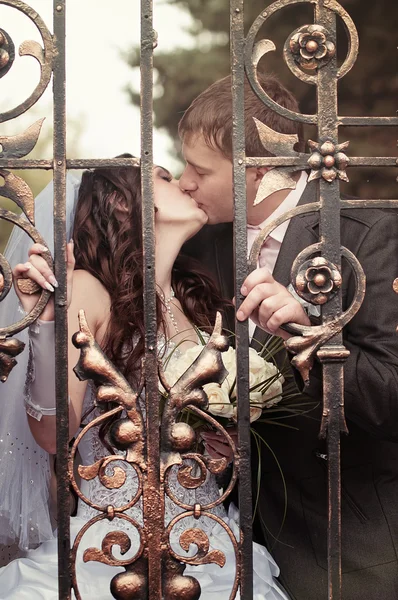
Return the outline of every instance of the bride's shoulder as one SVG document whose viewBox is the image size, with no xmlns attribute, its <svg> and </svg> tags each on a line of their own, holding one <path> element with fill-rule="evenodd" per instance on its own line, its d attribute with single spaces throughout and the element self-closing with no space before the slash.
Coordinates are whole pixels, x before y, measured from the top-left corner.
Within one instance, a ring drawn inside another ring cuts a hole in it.
<svg viewBox="0 0 398 600">
<path fill-rule="evenodd" d="M 86 270 L 79 269 L 74 271 L 73 276 L 73 287 L 75 290 L 75 287 L 89 290 L 90 292 L 95 291 L 99 294 L 110 297 L 106 289 L 100 281 L 94 276 Z"/>
<path fill-rule="evenodd" d="M 86 307 L 90 309 L 90 312 L 95 312 L 94 318 L 103 321 L 101 317 L 108 313 L 109 313 L 111 303 L 109 293 L 101 282 L 95 277 L 87 271 L 78 269 L 74 271 L 73 278 L 72 303 L 75 305 L 79 304 L 81 308 Z"/>
</svg>

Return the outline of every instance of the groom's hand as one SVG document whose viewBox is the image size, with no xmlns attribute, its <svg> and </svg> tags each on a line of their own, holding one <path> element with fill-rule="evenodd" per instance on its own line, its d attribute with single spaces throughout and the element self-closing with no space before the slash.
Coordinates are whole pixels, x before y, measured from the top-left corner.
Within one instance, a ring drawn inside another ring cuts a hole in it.
<svg viewBox="0 0 398 600">
<path fill-rule="evenodd" d="M 245 298 L 237 312 L 237 319 L 242 321 L 250 317 L 254 323 L 261 328 L 271 334 L 279 336 L 287 340 L 291 335 L 281 329 L 281 325 L 291 322 L 303 325 L 311 325 L 310 321 L 302 306 L 290 293 L 284 286 L 276 281 L 268 269 L 264 267 L 255 270 L 247 277 L 242 286 L 241 293 Z"/>
</svg>

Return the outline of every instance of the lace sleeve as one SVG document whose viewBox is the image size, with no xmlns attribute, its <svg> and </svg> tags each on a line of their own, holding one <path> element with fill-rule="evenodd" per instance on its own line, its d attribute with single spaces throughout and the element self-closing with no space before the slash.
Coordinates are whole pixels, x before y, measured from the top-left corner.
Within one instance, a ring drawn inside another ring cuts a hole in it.
<svg viewBox="0 0 398 600">
<path fill-rule="evenodd" d="M 55 415 L 56 410 L 55 405 L 55 364 L 54 341 L 54 322 L 37 321 L 29 329 L 29 353 L 28 366 L 24 392 L 26 412 L 38 421 L 44 416 L 50 416 Z"/>
</svg>

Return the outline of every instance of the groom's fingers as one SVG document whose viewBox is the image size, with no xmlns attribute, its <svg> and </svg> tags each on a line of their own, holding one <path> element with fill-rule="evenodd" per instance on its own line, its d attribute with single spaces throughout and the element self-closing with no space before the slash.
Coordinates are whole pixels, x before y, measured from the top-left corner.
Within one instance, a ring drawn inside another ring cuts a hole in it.
<svg viewBox="0 0 398 600">
<path fill-rule="evenodd" d="M 276 291 L 273 283 L 260 283 L 253 288 L 249 291 L 247 296 L 240 306 L 237 315 L 238 320 L 242 321 L 246 319 L 252 315 L 252 313 L 256 311 L 261 303 L 266 299 L 274 295 L 275 295 Z"/>
<path fill-rule="evenodd" d="M 246 297 L 254 287 L 260 284 L 267 283 L 274 283 L 275 281 L 270 271 L 266 267 L 262 267 L 256 269 L 249 274 L 246 278 L 242 285 L 241 292 Z"/>
<path fill-rule="evenodd" d="M 260 306 L 258 312 L 258 323 L 262 329 L 271 334 L 280 336 L 284 339 L 288 339 L 291 335 L 279 328 L 284 324 L 291 322 L 306 325 L 311 325 L 310 320 L 298 302 L 293 298 L 289 298 L 287 295 L 279 294 L 278 295 L 263 301 Z"/>
</svg>

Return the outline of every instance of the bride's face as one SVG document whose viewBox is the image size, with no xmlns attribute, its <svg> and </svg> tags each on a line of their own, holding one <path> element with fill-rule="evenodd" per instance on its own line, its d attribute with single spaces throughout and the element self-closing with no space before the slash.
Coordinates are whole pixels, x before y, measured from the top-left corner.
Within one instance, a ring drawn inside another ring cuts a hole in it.
<svg viewBox="0 0 398 600">
<path fill-rule="evenodd" d="M 184 192 L 180 189 L 178 181 L 174 179 L 170 172 L 162 167 L 156 166 L 154 169 L 154 200 L 157 211 L 155 215 L 155 220 L 158 225 L 163 224 L 187 226 L 190 236 L 197 231 L 207 222 L 208 218 L 205 212 L 199 208 L 195 200 L 191 197 L 189 193 Z"/>
</svg>

